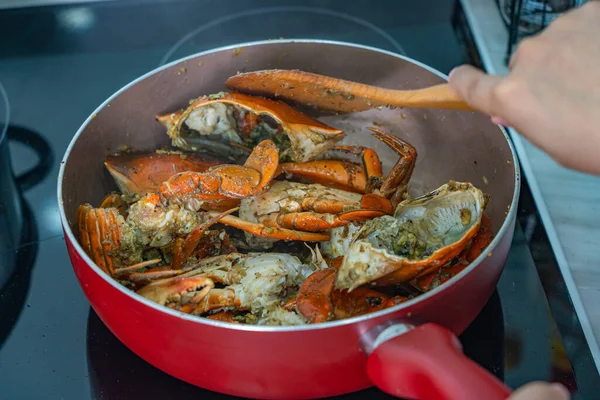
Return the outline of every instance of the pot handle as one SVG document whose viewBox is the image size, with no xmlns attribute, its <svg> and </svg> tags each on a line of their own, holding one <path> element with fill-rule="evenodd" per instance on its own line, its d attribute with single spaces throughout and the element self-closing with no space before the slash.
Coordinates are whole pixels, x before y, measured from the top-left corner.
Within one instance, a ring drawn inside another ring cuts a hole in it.
<svg viewBox="0 0 600 400">
<path fill-rule="evenodd" d="M 21 143 L 34 151 L 38 158 L 37 164 L 15 178 L 17 183 L 21 191 L 26 191 L 41 182 L 49 173 L 52 167 L 54 159 L 52 149 L 46 140 L 40 135 L 33 131 L 23 127 L 13 125 L 9 125 L 7 133 L 9 140 Z"/>
<path fill-rule="evenodd" d="M 367 362 L 367 373 L 372 382 L 383 391 L 391 395 L 404 398 L 427 400 L 502 400 L 510 396 L 511 390 L 493 375 L 465 356 L 458 338 L 449 330 L 437 324 L 427 323 L 420 326 L 410 329 L 379 344 L 371 353 Z"/>
</svg>

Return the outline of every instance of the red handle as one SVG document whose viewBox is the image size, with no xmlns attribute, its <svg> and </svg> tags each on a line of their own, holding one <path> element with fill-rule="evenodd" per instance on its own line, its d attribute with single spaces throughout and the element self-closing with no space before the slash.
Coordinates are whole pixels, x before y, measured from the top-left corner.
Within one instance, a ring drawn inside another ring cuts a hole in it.
<svg viewBox="0 0 600 400">
<path fill-rule="evenodd" d="M 464 355 L 459 340 L 452 332 L 436 324 L 427 323 L 386 341 L 377 347 L 368 358 L 367 373 L 373 383 L 388 394 L 404 398 L 424 400 L 503 400 L 510 396 L 510 389 L 494 376 Z"/>
</svg>

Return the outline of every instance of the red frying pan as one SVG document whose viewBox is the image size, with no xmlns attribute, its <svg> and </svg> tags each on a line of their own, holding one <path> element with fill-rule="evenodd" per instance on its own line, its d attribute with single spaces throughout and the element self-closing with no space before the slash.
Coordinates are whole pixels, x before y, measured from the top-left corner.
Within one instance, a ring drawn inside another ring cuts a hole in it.
<svg viewBox="0 0 600 400">
<path fill-rule="evenodd" d="M 159 68 L 130 83 L 105 101 L 84 123 L 71 141 L 62 161 L 58 183 L 58 200 L 68 251 L 78 280 L 93 308 L 110 330 L 130 349 L 152 365 L 184 381 L 217 392 L 253 398 L 317 398 L 357 391 L 375 385 L 394 396 L 424 399 L 502 399 L 509 396 L 509 388 L 463 355 L 456 337 L 472 322 L 492 293 L 501 274 L 512 240 L 520 182 L 515 153 L 505 132 L 485 116 L 474 112 L 430 109 L 392 109 L 372 110 L 341 116 L 319 116 L 325 122 L 346 132 L 345 143 L 370 146 L 378 150 L 387 173 L 398 157 L 369 134 L 366 127 L 376 123 L 413 144 L 419 153 L 409 192 L 421 195 L 451 180 L 473 182 L 491 196 L 486 211 L 491 218 L 495 238 L 486 251 L 459 275 L 432 291 L 394 307 L 358 317 L 328 323 L 295 327 L 266 327 L 231 324 L 195 317 L 156 305 L 119 285 L 93 263 L 77 242 L 75 222 L 76 208 L 83 203 L 99 204 L 105 194 L 116 188 L 102 164 L 106 156 L 125 144 L 139 150 L 153 150 L 170 142 L 163 128 L 154 117 L 185 106 L 191 98 L 224 90 L 224 81 L 237 72 L 278 68 L 302 70 L 394 89 L 415 89 L 445 82 L 445 76 L 431 68 L 399 55 L 358 45 L 310 40 L 279 40 L 222 48 L 195 55 Z"/>
</svg>

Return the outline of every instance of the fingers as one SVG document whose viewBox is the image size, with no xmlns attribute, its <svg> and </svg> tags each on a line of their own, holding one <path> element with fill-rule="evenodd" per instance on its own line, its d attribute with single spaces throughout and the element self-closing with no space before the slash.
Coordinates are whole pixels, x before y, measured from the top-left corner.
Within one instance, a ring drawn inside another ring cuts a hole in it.
<svg viewBox="0 0 600 400">
<path fill-rule="evenodd" d="M 489 75 L 480 70 L 468 65 L 464 65 L 454 69 L 450 74 L 449 79 L 449 84 L 469 105 L 489 115 L 495 115 L 499 112 L 497 103 L 495 100 L 496 87 L 503 81 L 504 77 Z"/>
<path fill-rule="evenodd" d="M 508 400 L 570 400 L 570 395 L 567 389 L 562 385 L 554 383 L 552 384 L 544 382 L 534 382 L 523 386 L 517 390 L 510 396 Z"/>
</svg>

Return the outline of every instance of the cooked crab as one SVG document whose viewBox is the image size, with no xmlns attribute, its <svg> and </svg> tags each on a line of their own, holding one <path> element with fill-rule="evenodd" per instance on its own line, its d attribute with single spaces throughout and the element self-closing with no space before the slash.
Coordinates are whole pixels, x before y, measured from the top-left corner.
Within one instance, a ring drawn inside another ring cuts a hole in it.
<svg viewBox="0 0 600 400">
<path fill-rule="evenodd" d="M 307 184 L 285 181 L 275 181 L 268 190 L 254 196 L 243 199 L 240 205 L 239 217 L 227 216 L 219 222 L 247 231 L 246 238 L 250 246 L 256 249 L 269 247 L 278 239 L 290 240 L 289 232 L 282 233 L 280 229 L 294 230 L 298 232 L 294 240 L 315 241 L 329 240 L 329 236 L 317 236 L 306 232 L 325 233 L 331 229 L 346 225 L 352 222 L 362 222 L 380 216 L 392 213 L 394 206 L 404 195 L 416 161 L 416 153 L 411 145 L 394 136 L 379 130 L 375 130 L 374 136 L 387 144 L 400 154 L 400 159 L 385 180 L 381 175 L 381 165 L 376 153 L 372 150 L 362 151 L 364 166 L 359 175 L 362 179 L 347 178 L 359 169 L 357 165 L 352 169 L 348 168 L 344 161 L 331 160 L 320 162 L 295 163 L 297 167 L 303 165 L 316 169 L 308 177 L 313 180 L 331 183 L 343 176 L 349 186 L 354 182 L 362 182 L 362 186 L 354 185 L 351 191 L 342 190 L 319 184 Z M 340 179 L 337 183 L 341 184 L 344 180 Z M 347 175 L 342 175 L 343 170 Z"/>
<path fill-rule="evenodd" d="M 338 320 L 360 315 L 384 309 L 408 300 L 406 297 L 398 296 L 391 297 L 370 288 L 358 288 L 352 291 L 336 289 L 334 286 L 336 269 L 328 267 L 321 255 L 317 247 L 314 258 L 321 261 L 315 264 L 322 268 L 312 273 L 305 281 L 300 288 L 296 297 L 291 299 L 282 306 L 287 310 L 295 310 L 310 323 L 320 323 L 335 319 Z"/>
<path fill-rule="evenodd" d="M 182 272 L 185 262 L 193 255 L 200 258 L 233 250 L 224 231 L 208 231 L 208 228 L 217 222 L 219 218 L 236 210 L 235 208 L 204 222 L 199 215 L 173 204 L 165 206 L 157 194 L 150 193 L 144 196 L 129 208 L 127 218 L 123 217 L 116 207 L 104 207 L 94 208 L 89 204 L 81 205 L 77 212 L 77 222 L 81 245 L 85 251 L 102 270 L 125 283 L 142 282 L 163 277 L 176 275 Z"/>
<path fill-rule="evenodd" d="M 255 195 L 265 189 L 271 182 L 277 171 L 278 165 L 278 149 L 272 141 L 267 139 L 259 143 L 254 149 L 243 165 L 229 164 L 221 164 L 210 168 L 204 172 L 183 172 L 173 175 L 159 187 L 159 192 L 169 202 L 183 205 L 188 209 L 196 211 L 202 208 L 209 209 L 228 209 L 239 199 Z"/>
<path fill-rule="evenodd" d="M 187 108 L 171 113 L 157 116 L 158 121 L 165 126 L 174 146 L 184 149 L 197 151 L 207 148 L 215 152 L 217 143 L 226 143 L 231 145 L 220 146 L 220 150 L 226 155 L 230 155 L 232 151 L 241 147 L 252 148 L 262 140 L 269 139 L 276 143 L 282 160 L 299 161 L 307 161 L 324 152 L 344 137 L 343 132 L 328 126 L 296 110 L 283 102 L 237 93 L 221 93 L 201 97 L 193 101 Z"/>
<path fill-rule="evenodd" d="M 418 278 L 411 280 L 410 284 L 422 292 L 426 292 L 435 288 L 454 277 L 462 271 L 482 253 L 492 241 L 493 237 L 491 231 L 491 219 L 483 213 L 481 221 L 481 225 L 478 232 L 473 239 L 471 243 L 457 258 L 438 270 Z"/>
<path fill-rule="evenodd" d="M 362 224 L 356 220 L 342 226 L 331 228 L 329 231 L 330 239 L 320 243 L 321 253 L 327 257 L 334 259 L 339 259 L 345 255 L 356 234 L 361 230 Z"/>
<path fill-rule="evenodd" d="M 326 232 L 330 228 L 344 225 L 352 221 L 362 221 L 379 216 L 392 213 L 391 204 L 384 198 L 374 195 L 363 195 L 331 188 L 318 184 L 307 184 L 285 181 L 275 181 L 266 192 L 242 200 L 238 217 L 230 215 L 222 218 L 219 222 L 245 231 L 248 244 L 253 248 L 269 248 L 277 240 L 321 241 L 330 239 Z"/>
<path fill-rule="evenodd" d="M 467 246 L 479 230 L 483 213 L 487 200 L 482 191 L 471 184 L 452 181 L 425 195 L 411 200 L 405 200 L 399 204 L 393 216 L 384 216 L 366 222 L 358 235 L 350 246 L 338 271 L 335 283 L 336 288 L 352 290 L 366 283 L 383 286 L 398 284 L 427 274 L 440 268 L 459 255 Z"/>
<path fill-rule="evenodd" d="M 248 311 L 259 318 L 265 318 L 270 311 L 275 310 L 290 293 L 297 290 L 302 283 L 315 269 L 313 265 L 303 263 L 296 257 L 289 254 L 275 253 L 251 253 L 247 254 L 234 253 L 201 260 L 195 264 L 192 270 L 176 277 L 155 281 L 138 290 L 139 294 L 157 303 L 183 312 L 200 315 L 216 310 L 229 309 Z M 225 286 L 222 288 L 215 288 L 216 283 Z"/>
<path fill-rule="evenodd" d="M 279 167 L 281 171 L 290 177 L 303 178 L 315 183 L 320 183 L 327 186 L 339 189 L 363 194 L 372 193 L 389 199 L 394 207 L 403 199 L 417 159 L 417 153 L 415 148 L 407 142 L 378 128 L 370 127 L 373 136 L 387 145 L 400 155 L 399 159 L 386 177 L 383 177 L 381 162 L 376 152 L 372 149 L 361 146 L 335 146 L 317 160 L 281 163 Z M 339 153 L 360 158 L 360 164 L 339 159 Z"/>
</svg>

